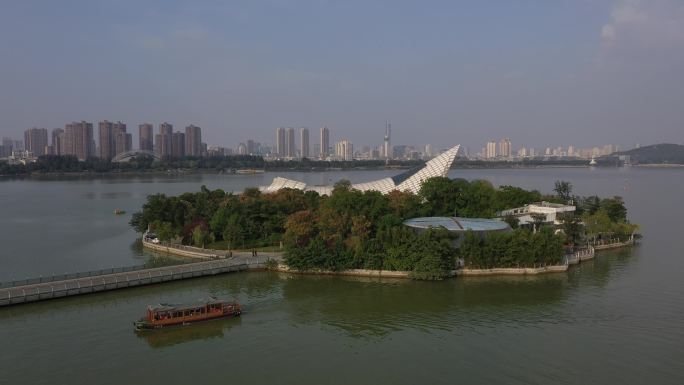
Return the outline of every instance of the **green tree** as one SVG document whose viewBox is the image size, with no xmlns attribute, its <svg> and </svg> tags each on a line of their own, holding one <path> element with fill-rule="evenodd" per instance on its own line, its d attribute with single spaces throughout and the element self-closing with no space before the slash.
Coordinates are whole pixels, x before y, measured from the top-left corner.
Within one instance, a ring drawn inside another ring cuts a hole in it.
<svg viewBox="0 0 684 385">
<path fill-rule="evenodd" d="M 554 190 L 559 198 L 565 202 L 569 201 L 571 198 L 572 189 L 572 185 L 570 182 L 557 180 L 555 184 Z"/>
</svg>

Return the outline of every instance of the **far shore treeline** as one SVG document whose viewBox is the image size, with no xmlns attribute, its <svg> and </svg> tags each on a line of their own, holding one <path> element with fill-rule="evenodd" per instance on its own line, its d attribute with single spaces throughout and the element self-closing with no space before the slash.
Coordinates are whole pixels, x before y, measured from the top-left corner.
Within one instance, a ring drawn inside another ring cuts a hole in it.
<svg viewBox="0 0 684 385">
<path fill-rule="evenodd" d="M 199 157 L 167 158 L 158 161 L 150 156 L 137 156 L 126 162 L 115 162 L 95 157 L 82 161 L 71 155 L 45 155 L 37 158 L 36 162 L 25 164 L 11 164 L 0 160 L 0 176 L 16 176 L 64 173 L 100 173 L 165 172 L 169 170 L 180 170 L 214 172 L 228 172 L 239 169 L 288 170 L 366 169 L 375 169 L 391 167 L 409 168 L 424 164 L 423 160 L 352 160 L 354 161 L 301 159 L 291 160 L 264 160 L 262 156 L 242 155 Z M 587 160 L 580 160 L 553 158 L 545 159 L 526 159 L 518 161 L 490 161 L 461 159 L 457 158 L 452 167 L 469 168 L 496 168 L 550 166 L 570 166 L 577 167 L 588 166 Z M 606 166 L 615 166 L 616 162 L 602 162 Z"/>
<path fill-rule="evenodd" d="M 571 184 L 557 181 L 555 196 L 511 186 L 494 187 L 491 183 L 481 180 L 467 181 L 463 179 L 433 178 L 424 183 L 419 194 L 395 191 L 385 195 L 374 191 L 361 192 L 353 189 L 348 181 L 337 182 L 330 196 L 321 196 L 315 192 L 286 189 L 265 195 L 255 188 L 251 188 L 238 195 L 204 187 L 198 192 L 172 196 L 161 194 L 150 195 L 140 212 L 134 213 L 130 223 L 140 234 L 150 228 L 161 240 L 215 249 L 250 249 L 283 247 L 286 265 L 297 270 L 323 269 L 336 271 L 355 268 L 409 271 L 415 279 L 440 279 L 456 267 L 456 259 L 461 259 L 468 268 L 516 267 L 539 267 L 562 263 L 564 249 L 572 249 L 581 243 L 606 237 L 627 238 L 637 227 L 627 222 L 627 212 L 621 198 L 571 197 Z M 422 216 L 454 216 L 492 218 L 500 210 L 521 206 L 543 200 L 562 203 L 572 200 L 577 206 L 576 214 L 565 216 L 560 230 L 535 224 L 537 230 L 518 228 L 516 218 L 504 218 L 514 230 L 510 232 L 490 234 L 484 238 L 468 232 L 459 249 L 454 248 L 454 234 L 440 228 L 417 232 L 402 224 L 405 219 Z"/>
</svg>

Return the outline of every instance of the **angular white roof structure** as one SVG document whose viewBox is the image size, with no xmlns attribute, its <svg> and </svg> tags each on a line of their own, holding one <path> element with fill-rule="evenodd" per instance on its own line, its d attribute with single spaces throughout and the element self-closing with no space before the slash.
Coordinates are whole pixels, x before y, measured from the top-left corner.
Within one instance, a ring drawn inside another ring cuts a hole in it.
<svg viewBox="0 0 684 385">
<path fill-rule="evenodd" d="M 369 182 L 353 184 L 351 188 L 362 191 L 377 191 L 386 194 L 393 190 L 408 191 L 418 194 L 423 182 L 432 177 L 445 177 L 447 174 L 461 145 L 457 145 L 432 159 L 422 166 L 391 177 Z M 322 195 L 328 195 L 332 192 L 333 186 L 308 186 L 303 182 L 288 179 L 280 177 L 275 177 L 271 185 L 260 188 L 262 192 L 267 193 L 275 192 L 283 188 L 287 188 L 298 189 L 308 191 L 315 191 Z"/>
</svg>

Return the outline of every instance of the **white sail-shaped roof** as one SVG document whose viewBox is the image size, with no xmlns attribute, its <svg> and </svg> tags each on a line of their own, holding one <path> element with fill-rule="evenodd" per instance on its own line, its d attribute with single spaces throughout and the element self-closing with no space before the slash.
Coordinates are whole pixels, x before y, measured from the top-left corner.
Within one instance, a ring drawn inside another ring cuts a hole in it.
<svg viewBox="0 0 684 385">
<path fill-rule="evenodd" d="M 460 145 L 456 145 L 443 153 L 427 162 L 424 166 L 404 172 L 395 176 L 369 182 L 353 184 L 351 188 L 362 191 L 377 191 L 386 194 L 393 190 L 406 191 L 412 192 L 416 194 L 419 192 L 423 182 L 432 177 L 445 177 L 449 170 L 458 152 Z M 261 191 L 265 193 L 275 192 L 283 188 L 290 188 L 308 191 L 315 191 L 322 195 L 329 195 L 332 190 L 332 186 L 307 186 L 306 183 L 285 178 L 279 177 L 275 177 L 270 186 L 261 187 Z"/>
</svg>

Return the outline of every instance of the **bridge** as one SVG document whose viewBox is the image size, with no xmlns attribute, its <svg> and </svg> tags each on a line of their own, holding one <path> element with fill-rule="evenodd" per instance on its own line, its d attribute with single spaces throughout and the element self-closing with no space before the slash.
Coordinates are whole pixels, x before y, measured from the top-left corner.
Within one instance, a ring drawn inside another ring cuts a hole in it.
<svg viewBox="0 0 684 385">
<path fill-rule="evenodd" d="M 155 161 L 159 161 L 160 157 L 152 151 L 144 150 L 136 150 L 130 151 L 120 153 L 115 156 L 112 160 L 112 162 L 127 162 L 134 158 L 143 156 L 146 157 L 152 157 Z"/>
<path fill-rule="evenodd" d="M 248 253 L 238 253 L 232 257 L 155 268 L 131 267 L 116 268 L 80 273 L 60 275 L 0 283 L 0 307 L 58 298 L 160 283 L 198 277 L 209 276 L 253 269 L 262 269 L 266 267 L 269 260 L 280 260 L 280 255 L 273 253 L 262 253 L 258 256 L 252 256 Z"/>
</svg>

